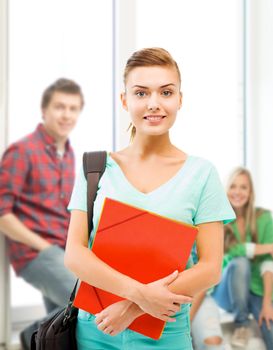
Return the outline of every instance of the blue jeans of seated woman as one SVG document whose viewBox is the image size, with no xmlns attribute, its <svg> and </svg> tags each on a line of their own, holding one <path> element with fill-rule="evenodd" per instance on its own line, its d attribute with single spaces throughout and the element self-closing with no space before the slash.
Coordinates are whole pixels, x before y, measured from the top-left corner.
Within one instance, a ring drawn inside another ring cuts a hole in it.
<svg viewBox="0 0 273 350">
<path fill-rule="evenodd" d="M 250 292 L 250 278 L 251 274 L 250 267 L 250 263 L 248 259 L 244 257 L 239 257 L 233 259 L 225 270 L 220 283 L 215 289 L 212 295 L 217 302 L 219 306 L 229 312 L 233 313 L 235 317 L 235 327 L 248 326 L 249 324 L 249 314 L 252 313 L 257 322 L 261 311 L 263 298 Z M 264 321 L 261 328 L 260 328 L 267 350 L 273 350 L 273 323 L 271 320 L 271 329 L 268 330 Z"/>
<path fill-rule="evenodd" d="M 228 266 L 224 271 L 221 282 L 215 289 L 212 295 L 220 307 L 224 309 L 229 312 L 233 312 L 235 319 L 235 325 L 238 327 L 243 326 L 247 326 L 249 323 L 249 319 L 248 317 L 250 312 L 248 302 L 249 298 L 250 280 L 250 264 L 248 259 L 244 257 L 239 257 L 233 259 Z"/>
</svg>

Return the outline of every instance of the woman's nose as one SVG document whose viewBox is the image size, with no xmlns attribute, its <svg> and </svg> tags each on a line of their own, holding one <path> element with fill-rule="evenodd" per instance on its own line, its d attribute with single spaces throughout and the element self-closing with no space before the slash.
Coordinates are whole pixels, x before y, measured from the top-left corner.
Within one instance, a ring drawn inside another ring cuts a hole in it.
<svg viewBox="0 0 273 350">
<path fill-rule="evenodd" d="M 159 103 L 158 99 L 156 95 L 152 94 L 149 99 L 148 102 L 148 109 L 152 111 L 155 111 L 159 109 Z"/>
</svg>

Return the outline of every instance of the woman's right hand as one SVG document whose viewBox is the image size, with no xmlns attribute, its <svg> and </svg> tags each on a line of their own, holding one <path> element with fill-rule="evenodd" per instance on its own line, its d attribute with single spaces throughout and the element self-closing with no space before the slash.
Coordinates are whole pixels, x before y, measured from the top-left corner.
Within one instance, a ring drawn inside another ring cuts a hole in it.
<svg viewBox="0 0 273 350">
<path fill-rule="evenodd" d="M 157 281 L 146 284 L 141 285 L 140 292 L 134 299 L 134 301 L 144 312 L 164 321 L 175 322 L 175 320 L 172 316 L 180 310 L 180 305 L 183 304 L 192 302 L 192 298 L 187 296 L 176 294 L 169 291 L 168 287 L 178 276 L 178 271 L 176 271 L 171 274 Z"/>
</svg>

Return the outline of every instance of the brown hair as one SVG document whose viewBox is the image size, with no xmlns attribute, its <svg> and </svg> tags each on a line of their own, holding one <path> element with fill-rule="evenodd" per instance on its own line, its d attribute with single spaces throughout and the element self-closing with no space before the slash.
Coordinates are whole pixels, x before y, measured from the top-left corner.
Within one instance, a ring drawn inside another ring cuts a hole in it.
<svg viewBox="0 0 273 350">
<path fill-rule="evenodd" d="M 181 76 L 179 68 L 176 62 L 172 57 L 168 51 L 162 48 L 152 47 L 154 48 L 145 48 L 134 52 L 131 56 L 127 61 L 124 71 L 123 79 L 125 86 L 129 74 L 134 68 L 138 67 L 161 66 L 165 66 L 173 68 L 177 71 L 180 84 L 181 82 Z M 130 123 L 128 130 L 132 129 L 131 130 L 131 140 L 134 138 L 136 131 L 135 127 Z"/>
<path fill-rule="evenodd" d="M 81 106 L 83 109 L 84 103 L 84 99 L 83 94 L 81 88 L 78 84 L 71 80 L 65 78 L 61 78 L 57 80 L 54 83 L 47 87 L 45 91 L 43 93 L 41 101 L 41 107 L 42 109 L 46 108 L 49 104 L 54 93 L 57 92 L 62 92 L 68 94 L 79 95 L 81 99 Z"/>
<path fill-rule="evenodd" d="M 257 215 L 254 204 L 255 197 L 252 177 L 250 171 L 243 167 L 236 167 L 232 172 L 229 177 L 227 185 L 227 191 L 229 190 L 232 184 L 236 177 L 240 175 L 244 175 L 248 178 L 250 189 L 250 194 L 249 199 L 245 206 L 244 214 L 245 225 L 246 229 L 250 229 L 252 239 L 251 241 L 257 243 Z M 238 243 L 237 238 L 235 237 L 233 229 L 231 224 L 225 225 L 225 252 L 229 250 L 234 244 Z"/>
</svg>

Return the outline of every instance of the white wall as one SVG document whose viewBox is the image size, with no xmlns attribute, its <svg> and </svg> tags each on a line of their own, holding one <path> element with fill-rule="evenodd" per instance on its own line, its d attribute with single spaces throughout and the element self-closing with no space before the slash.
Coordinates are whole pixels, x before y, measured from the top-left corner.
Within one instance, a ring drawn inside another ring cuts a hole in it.
<svg viewBox="0 0 273 350">
<path fill-rule="evenodd" d="M 59 77 L 65 77 L 73 79 L 81 85 L 85 97 L 86 103 L 78 124 L 71 137 L 79 165 L 82 153 L 86 150 L 112 149 L 112 112 L 113 108 L 112 93 L 112 0 L 101 0 L 97 2 L 86 0 L 46 0 L 10 0 L 9 51 L 10 70 L 9 107 L 9 129 L 8 142 L 11 142 L 32 131 L 41 120 L 40 103 L 41 95 L 45 88 Z"/>
<path fill-rule="evenodd" d="M 0 0 L 0 53 L 1 51 L 0 60 L 0 155 L 1 155 L 6 145 L 7 139 L 7 79 L 7 70 L 8 66 L 7 53 L 7 10 L 8 12 L 7 0 Z M 8 337 L 9 329 L 8 325 L 9 323 L 9 306 L 10 308 L 8 269 L 7 259 L 5 249 L 5 242 L 4 237 L 0 234 L 0 308 L 0 350 Z"/>
<path fill-rule="evenodd" d="M 218 169 L 223 180 L 233 167 L 242 164 L 243 158 L 243 138 L 242 65 L 243 52 L 242 37 L 243 33 L 242 0 L 191 0 L 171 0 L 167 3 L 163 0 L 137 0 L 136 5 L 136 43 L 138 48 L 153 46 L 159 46 L 168 50 L 177 61 L 180 67 L 182 77 L 183 105 L 177 121 L 172 131 L 173 140 L 177 145 L 188 153 L 205 157 L 213 161 Z"/>
<path fill-rule="evenodd" d="M 115 31 L 116 35 L 115 40 L 115 102 L 116 128 L 116 149 L 120 149 L 127 146 L 130 138 L 130 134 L 127 130 L 130 123 L 128 113 L 121 107 L 120 94 L 124 89 L 123 78 L 123 71 L 127 60 L 136 47 L 136 0 L 121 0 L 115 1 L 116 5 L 115 10 Z"/>
<path fill-rule="evenodd" d="M 272 152 L 273 146 L 272 142 L 273 138 L 273 67 L 273 2 L 270 0 L 256 1 L 258 0 L 251 0 L 247 2 L 248 23 L 247 24 L 247 111 L 248 118 L 247 139 L 247 164 L 253 173 L 256 189 L 257 204 L 273 210 L 273 161 Z"/>
</svg>

